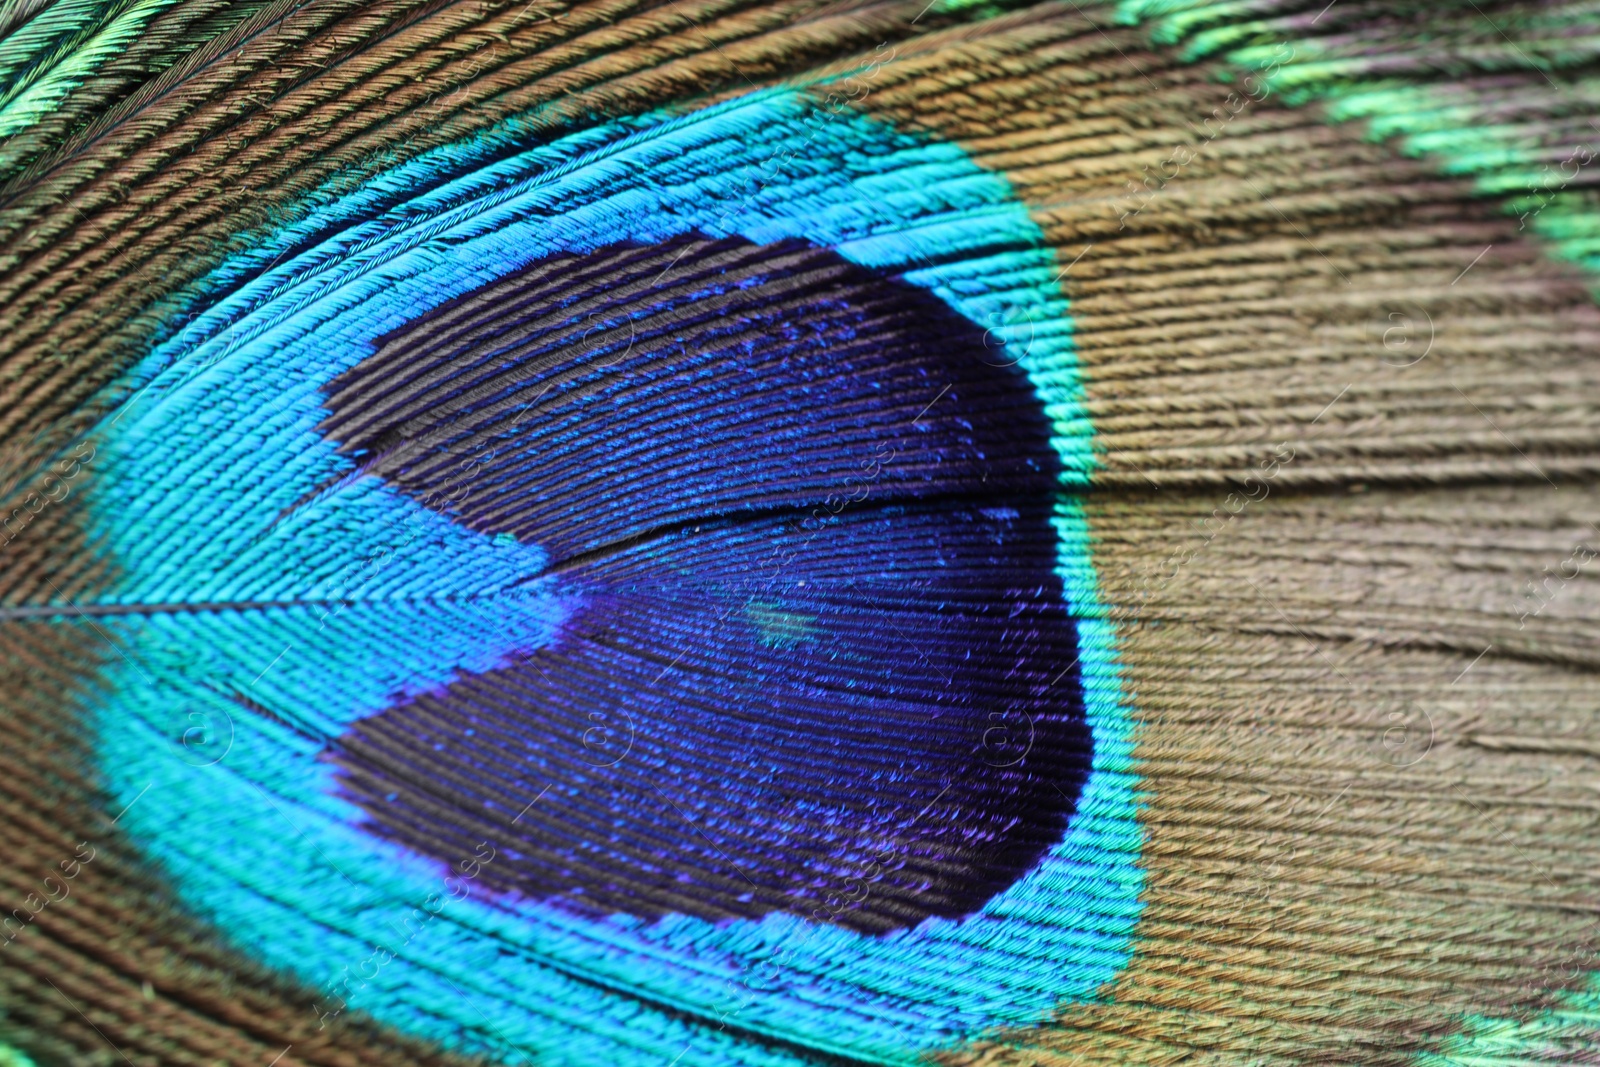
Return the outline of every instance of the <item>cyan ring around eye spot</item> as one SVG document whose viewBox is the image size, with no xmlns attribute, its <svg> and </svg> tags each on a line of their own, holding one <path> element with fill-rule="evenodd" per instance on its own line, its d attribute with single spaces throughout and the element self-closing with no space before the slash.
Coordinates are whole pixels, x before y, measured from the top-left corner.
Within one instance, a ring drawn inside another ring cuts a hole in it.
<svg viewBox="0 0 1600 1067">
<path fill-rule="evenodd" d="M 320 755 L 328 738 L 393 702 L 501 664 L 507 649 L 546 643 L 574 608 L 549 588 L 521 584 L 547 562 L 540 548 L 474 533 L 357 471 L 318 431 L 325 384 L 370 355 L 372 340 L 543 255 L 699 233 L 766 244 L 797 237 L 926 289 L 999 341 L 1030 381 L 1051 424 L 1066 490 L 1087 480 L 1092 460 L 1053 253 L 1002 177 L 978 169 L 957 145 L 927 143 L 855 113 L 827 114 L 804 93 L 773 90 L 683 116 L 621 121 L 508 157 L 495 137 L 432 152 L 315 207 L 308 217 L 217 272 L 194 317 L 124 383 L 140 395 L 101 430 L 104 472 L 90 492 L 99 528 L 123 573 L 106 601 L 184 609 L 106 615 L 102 624 L 123 647 L 92 697 L 102 772 L 120 805 L 149 790 L 121 824 L 168 873 L 183 900 L 251 954 L 323 991 L 313 1010 L 333 1026 L 347 1009 L 463 1050 L 576 1064 L 628 1054 L 691 1063 L 789 1063 L 810 1048 L 868 1061 L 913 1062 L 918 1052 L 1001 1024 L 1040 1021 L 1059 1003 L 1091 996 L 1125 964 L 1142 882 L 1129 718 L 1121 694 L 1113 627 L 1102 619 L 1082 516 L 1070 496 L 1056 503 L 1057 573 L 1079 625 L 1079 666 L 1094 763 L 1064 837 L 1035 867 L 973 914 L 874 936 L 781 913 L 717 924 L 691 917 L 586 919 L 468 892 L 435 862 L 371 836 Z M 197 768 L 173 752 L 193 713 L 229 718 L 234 745 L 220 762 Z"/>
</svg>

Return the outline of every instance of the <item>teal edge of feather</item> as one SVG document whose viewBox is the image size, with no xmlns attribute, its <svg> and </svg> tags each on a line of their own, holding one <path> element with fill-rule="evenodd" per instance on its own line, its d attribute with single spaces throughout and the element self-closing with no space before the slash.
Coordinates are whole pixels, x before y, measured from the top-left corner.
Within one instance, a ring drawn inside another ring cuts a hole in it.
<svg viewBox="0 0 1600 1067">
<path fill-rule="evenodd" d="M 36 1062 L 24 1052 L 10 1045 L 0 1043 L 0 1067 L 37 1067 Z"/>
<path fill-rule="evenodd" d="M 1447 82 L 1370 75 L 1366 56 L 1333 51 L 1324 40 L 1288 36 L 1289 19 L 1235 18 L 1260 11 L 1260 3 L 1199 0 L 1124 0 L 1117 11 L 1119 23 L 1145 26 L 1157 43 L 1180 47 L 1185 59 L 1222 58 L 1241 72 L 1277 64 L 1267 86 L 1291 104 L 1320 103 L 1333 122 L 1362 122 L 1370 139 L 1389 142 L 1407 156 L 1427 160 L 1445 174 L 1471 177 L 1483 195 L 1501 200 L 1506 211 L 1544 241 L 1553 256 L 1578 265 L 1600 284 L 1600 194 L 1573 185 L 1580 170 L 1600 164 L 1600 127 L 1589 117 L 1600 110 L 1600 78 L 1570 76 L 1565 72 L 1600 58 L 1600 35 L 1580 6 L 1506 14 L 1489 25 L 1511 38 L 1500 57 L 1475 60 L 1501 70 L 1540 71 L 1541 79 L 1533 85 L 1529 114 L 1554 99 L 1565 112 L 1552 118 L 1585 128 L 1576 141 L 1553 148 L 1530 135 L 1527 123 L 1487 118 L 1505 109 L 1504 89 L 1481 101 Z M 1473 5 L 1445 5 L 1454 11 L 1486 19 Z M 1566 40 L 1559 31 L 1589 28 L 1591 36 Z M 1285 44 L 1297 50 L 1287 62 L 1275 50 Z M 1565 82 L 1546 83 L 1545 73 L 1559 74 Z"/>
<path fill-rule="evenodd" d="M 0 138 L 9 137 L 39 123 L 109 60 L 121 54 L 156 16 L 179 0 L 131 0 L 115 4 L 85 0 L 70 0 L 46 8 L 32 20 L 0 41 Z"/>
<path fill-rule="evenodd" d="M 331 640 L 337 670 L 287 654 L 257 686 L 264 698 L 326 734 L 408 692 L 492 665 L 513 628 L 524 644 L 552 631 L 567 608 L 534 588 L 513 596 L 509 578 L 529 571 L 535 549 L 473 535 L 364 478 L 279 527 L 282 506 L 349 466 L 317 433 L 320 383 L 364 357 L 369 339 L 548 250 L 598 247 L 624 237 L 653 241 L 694 227 L 763 242 L 796 235 L 831 245 L 861 264 L 899 270 L 1002 339 L 1031 378 L 1053 422 L 1067 488 L 1084 485 L 1093 466 L 1091 437 L 1053 252 L 1001 177 L 978 169 L 957 146 L 923 142 L 856 114 L 835 115 L 806 135 L 807 100 L 783 89 L 759 92 L 696 113 L 623 120 L 497 159 L 518 123 L 396 165 L 355 187 L 328 186 L 301 217 L 215 271 L 200 306 L 121 386 L 125 401 L 101 428 L 105 465 L 90 504 L 129 576 L 104 599 L 122 602 L 337 597 L 343 570 L 375 554 L 389 560 L 371 602 L 330 614 L 193 612 L 107 622 L 130 653 L 103 678 L 96 698 L 101 767 L 120 803 L 153 786 L 124 822 L 191 903 L 254 955 L 323 989 L 370 955 L 440 882 L 436 867 L 360 833 L 312 749 L 271 724 L 241 723 L 230 760 L 200 768 L 175 760 L 169 740 L 187 715 L 228 714 L 216 688 L 235 675 L 239 686 L 279 649 Z M 793 1038 L 821 1051 L 907 1064 L 931 1045 L 978 1037 L 990 1027 L 1041 1021 L 1062 1001 L 1094 999 L 1127 962 L 1144 882 L 1132 729 L 1112 625 L 1099 601 L 1082 507 L 1069 492 L 1057 506 L 1058 570 L 1081 627 L 1080 666 L 1095 749 L 1092 772 L 1065 838 L 1036 869 L 968 920 L 938 920 L 878 940 L 780 915 L 717 929 L 697 920 L 586 922 L 538 911 L 519 914 L 463 899 L 414 953 L 403 943 L 348 1003 L 413 1034 L 517 1061 L 528 1048 L 576 1065 L 619 1053 L 704 1065 L 792 1063 L 794 1058 L 590 989 L 588 978 L 699 1012 L 724 1007 L 749 1031 Z M 149 564 L 155 531 L 116 523 L 122 514 L 218 529 L 217 542 L 169 564 Z M 209 472 L 255 463 L 294 474 L 262 499 L 203 483 Z M 785 951 L 792 995 L 747 989 L 726 1000 L 753 961 Z M 480 592 L 446 609 L 417 607 L 439 573 L 463 573 Z M 165 446 L 216 418 L 223 402 L 259 413 L 247 427 L 225 423 L 182 453 Z M 356 654 L 375 637 L 405 653 L 381 664 Z M 417 197 L 406 190 L 442 171 L 461 175 Z M 309 233 L 334 235 L 263 270 Z M 998 236 L 1013 248 L 964 259 L 962 249 L 992 248 Z M 316 847 L 295 846 L 279 819 L 286 818 Z M 605 1013 L 636 1013 L 619 1031 Z M 475 991 L 468 1007 L 451 990 Z"/>
</svg>

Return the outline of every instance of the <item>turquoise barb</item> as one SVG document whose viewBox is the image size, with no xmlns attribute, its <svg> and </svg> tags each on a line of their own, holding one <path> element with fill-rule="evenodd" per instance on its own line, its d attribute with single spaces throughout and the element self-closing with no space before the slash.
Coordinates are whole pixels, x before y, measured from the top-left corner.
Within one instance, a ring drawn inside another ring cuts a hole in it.
<svg viewBox="0 0 1600 1067">
<path fill-rule="evenodd" d="M 373 339 L 542 255 L 699 232 L 763 242 L 799 237 L 928 289 L 986 331 L 1024 368 L 1053 424 L 1065 490 L 1084 483 L 1093 464 L 1066 308 L 1053 255 L 1003 179 L 977 168 L 958 147 L 906 136 L 855 113 L 820 114 L 805 94 L 771 90 L 683 116 L 621 121 L 497 159 L 504 130 L 406 162 L 355 189 L 329 187 L 300 220 L 215 272 L 194 314 L 120 386 L 126 399 L 100 430 L 105 464 L 92 504 L 124 575 L 103 599 L 124 605 L 181 604 L 185 610 L 104 618 L 128 656 L 112 665 L 96 697 L 100 763 L 120 804 L 146 793 L 123 821 L 191 904 L 253 954 L 321 991 L 305 1010 L 328 1022 L 355 1008 L 408 1032 L 513 1062 L 791 1063 L 807 1048 L 871 1062 L 911 1063 L 928 1047 L 1047 1017 L 1059 1003 L 1091 997 L 1126 964 L 1143 881 L 1129 720 L 1112 631 L 1097 600 L 1085 522 L 1069 496 L 1059 507 L 1058 567 L 1082 627 L 1080 667 L 1095 747 L 1093 769 L 1067 833 L 1034 868 L 976 913 L 875 937 L 781 913 L 716 924 L 690 917 L 582 919 L 534 902 L 466 892 L 460 874 L 370 835 L 319 754 L 323 739 L 390 704 L 544 644 L 574 606 L 554 583 L 528 580 L 543 564 L 539 548 L 468 531 L 362 474 L 317 432 L 322 386 L 367 356 Z M 272 719 L 243 712 L 241 700 L 274 709 Z M 186 733 L 212 746 L 173 746 Z"/>
</svg>

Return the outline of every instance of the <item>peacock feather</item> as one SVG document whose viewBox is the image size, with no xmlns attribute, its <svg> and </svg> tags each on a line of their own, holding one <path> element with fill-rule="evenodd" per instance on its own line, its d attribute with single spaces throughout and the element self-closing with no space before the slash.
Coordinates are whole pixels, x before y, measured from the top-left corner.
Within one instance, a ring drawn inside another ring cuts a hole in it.
<svg viewBox="0 0 1600 1067">
<path fill-rule="evenodd" d="M 0 9 L 0 772 L 1 1064 L 737 1065 L 1450 1064 L 1600 1063 L 1597 496 L 1600 473 L 1600 8 L 1585 2 L 777 0 L 5 0 Z"/>
</svg>

